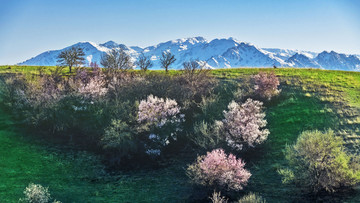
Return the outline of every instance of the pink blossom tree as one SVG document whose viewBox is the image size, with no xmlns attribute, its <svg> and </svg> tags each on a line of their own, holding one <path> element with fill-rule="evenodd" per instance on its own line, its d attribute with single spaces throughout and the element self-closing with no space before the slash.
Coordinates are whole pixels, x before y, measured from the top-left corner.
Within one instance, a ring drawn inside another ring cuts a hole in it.
<svg viewBox="0 0 360 203">
<path fill-rule="evenodd" d="M 146 100 L 141 100 L 139 104 L 138 111 L 138 118 L 137 120 L 140 125 L 139 132 L 145 133 L 147 142 L 145 145 L 146 153 L 150 155 L 160 155 L 162 148 L 166 146 L 171 142 L 177 140 L 177 133 L 183 130 L 180 125 L 184 120 L 184 114 L 180 114 L 180 108 L 175 100 L 170 99 L 166 98 L 165 99 L 161 98 L 151 95 L 149 95 Z"/>
<path fill-rule="evenodd" d="M 248 98 L 246 102 L 240 105 L 233 101 L 228 105 L 228 111 L 224 111 L 224 115 L 223 126 L 225 133 L 225 138 L 228 145 L 234 149 L 238 150 L 242 150 L 245 146 L 253 147 L 257 144 L 262 144 L 267 138 L 270 132 L 266 129 L 262 129 L 266 126 L 267 122 L 265 119 L 265 114 L 262 110 L 262 102 L 254 100 Z"/>
<path fill-rule="evenodd" d="M 261 72 L 254 76 L 253 77 L 255 83 L 254 87 L 256 95 L 257 94 L 261 97 L 265 98 L 269 100 L 274 96 L 278 95 L 280 92 L 281 91 L 277 88 L 280 84 L 279 80 L 276 75 L 272 72 L 272 73 Z"/>
<path fill-rule="evenodd" d="M 77 73 L 74 78 L 73 84 L 76 88 L 79 93 L 87 97 L 95 98 L 96 97 L 101 96 L 107 93 L 108 89 L 105 86 L 106 80 L 105 82 L 105 77 L 102 73 L 102 72 L 95 68 L 94 68 L 92 72 L 88 72 L 86 69 L 78 70 Z"/>
<path fill-rule="evenodd" d="M 247 183 L 251 175 L 249 171 L 244 168 L 245 164 L 241 159 L 237 159 L 235 155 L 231 154 L 227 155 L 223 149 L 216 149 L 203 156 L 199 156 L 196 161 L 187 168 L 187 173 L 194 183 L 206 186 L 210 186 L 219 189 L 226 189 L 238 191 L 243 189 L 243 188 Z"/>
<path fill-rule="evenodd" d="M 138 118 L 138 122 L 141 123 L 146 123 L 150 125 L 156 125 L 160 127 L 164 126 L 167 122 L 180 122 L 180 118 L 177 116 L 181 116 L 180 113 L 180 108 L 175 100 L 170 99 L 166 98 L 166 99 L 155 97 L 157 96 L 149 95 L 146 100 L 141 100 L 139 105 Z"/>
</svg>

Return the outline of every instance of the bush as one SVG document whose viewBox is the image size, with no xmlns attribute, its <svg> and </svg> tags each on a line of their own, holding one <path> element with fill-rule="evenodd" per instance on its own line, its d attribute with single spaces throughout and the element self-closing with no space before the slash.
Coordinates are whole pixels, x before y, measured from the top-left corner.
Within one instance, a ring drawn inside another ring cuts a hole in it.
<svg viewBox="0 0 360 203">
<path fill-rule="evenodd" d="M 262 129 L 266 126 L 267 122 L 265 119 L 265 113 L 262 112 L 262 102 L 260 102 L 255 100 L 249 99 L 247 101 L 240 106 L 240 105 L 233 101 L 228 106 L 229 111 L 224 111 L 224 115 L 225 119 L 222 121 L 224 125 L 225 135 L 227 144 L 234 149 L 238 150 L 242 150 L 246 146 L 253 147 L 257 144 L 262 144 L 267 138 L 270 132 L 266 129 Z"/>
<path fill-rule="evenodd" d="M 180 125 L 184 120 L 184 114 L 180 114 L 180 108 L 175 100 L 169 99 L 168 98 L 164 99 L 151 95 L 149 95 L 146 100 L 141 100 L 138 109 L 138 117 L 137 122 L 142 125 L 139 128 L 139 132 L 143 132 L 146 136 L 148 141 L 145 145 L 146 153 L 150 155 L 160 155 L 162 148 L 167 145 L 173 141 L 177 140 L 177 133 L 183 130 Z"/>
<path fill-rule="evenodd" d="M 194 133 L 191 137 L 190 139 L 198 146 L 204 149 L 213 149 L 215 148 L 224 140 L 221 133 L 223 126 L 222 122 L 218 121 L 215 121 L 215 123 L 211 125 L 204 121 L 197 123 L 194 126 Z"/>
<path fill-rule="evenodd" d="M 255 93 L 259 96 L 268 100 L 277 95 L 281 92 L 280 91 L 277 87 L 281 84 L 280 83 L 276 75 L 272 71 L 272 73 L 261 72 L 254 76 L 253 77 L 254 81 L 255 85 L 254 84 Z"/>
<path fill-rule="evenodd" d="M 105 129 L 105 132 L 103 137 L 102 138 L 101 142 L 103 146 L 104 149 L 114 152 L 113 157 L 120 159 L 124 157 L 130 158 L 130 156 L 134 154 L 138 149 L 138 145 L 137 141 L 134 137 L 134 130 L 126 123 L 120 120 L 112 120 L 111 125 Z"/>
<path fill-rule="evenodd" d="M 31 203 L 48 203 L 50 200 L 50 194 L 48 190 L 48 188 L 46 188 L 38 184 L 35 184 L 31 183 L 25 188 L 24 192 L 25 198 L 19 200 L 21 201 Z"/>
<path fill-rule="evenodd" d="M 306 131 L 301 134 L 294 145 L 287 146 L 285 152 L 285 157 L 289 163 L 289 168 L 280 170 L 279 173 L 284 177 L 283 182 L 285 183 L 293 181 L 297 184 L 303 187 L 311 190 L 315 193 L 324 190 L 328 192 L 334 192 L 341 188 L 353 186 L 360 182 L 360 165 L 359 158 L 352 155 L 346 152 L 344 147 L 342 138 L 336 136 L 332 130 L 325 131 L 327 132 L 313 131 Z"/>
<path fill-rule="evenodd" d="M 262 198 L 262 197 L 250 192 L 250 193 L 244 196 L 236 202 L 239 203 L 266 203 L 265 199 Z"/>
<path fill-rule="evenodd" d="M 232 154 L 227 155 L 223 149 L 215 149 L 214 151 L 208 152 L 206 156 L 199 156 L 196 161 L 196 162 L 190 165 L 187 170 L 187 173 L 193 182 L 200 185 L 213 187 L 217 189 L 226 189 L 238 191 L 243 189 L 251 175 L 251 173 L 244 168 L 245 164 L 241 159 L 238 159 Z"/>
<path fill-rule="evenodd" d="M 210 198 L 211 202 L 214 203 L 227 203 L 228 201 L 226 198 L 221 196 L 221 192 L 216 192 L 215 190 L 212 194 L 212 196 Z"/>
</svg>

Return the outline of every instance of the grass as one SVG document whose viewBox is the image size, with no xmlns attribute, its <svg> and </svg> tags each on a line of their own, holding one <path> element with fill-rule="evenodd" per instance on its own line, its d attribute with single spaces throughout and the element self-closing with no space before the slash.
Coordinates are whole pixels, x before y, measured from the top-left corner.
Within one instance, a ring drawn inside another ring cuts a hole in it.
<svg viewBox="0 0 360 203">
<path fill-rule="evenodd" d="M 266 110 L 269 129 L 271 133 L 266 143 L 252 151 L 243 155 L 252 174 L 249 184 L 239 196 L 252 192 L 258 193 L 269 202 L 309 202 L 318 201 L 322 202 L 335 201 L 357 202 L 360 198 L 360 191 L 317 199 L 299 193 L 293 185 L 283 185 L 279 176 L 276 171 L 285 165 L 283 150 L 286 144 L 292 144 L 303 130 L 308 130 L 333 128 L 341 136 L 345 139 L 348 149 L 355 153 L 360 153 L 360 73 L 355 72 L 333 71 L 310 69 L 279 68 L 275 69 L 239 69 L 224 69 L 211 71 L 215 76 L 224 80 L 229 80 L 248 77 L 261 71 L 274 71 L 280 77 L 282 93 L 280 97 L 269 103 Z M 185 174 L 186 165 L 189 161 L 174 160 L 171 164 L 158 169 L 138 170 L 127 172 L 120 172 L 115 175 L 107 175 L 102 173 L 102 164 L 93 154 L 62 147 L 51 147 L 42 140 L 30 139 L 26 132 L 18 130 L 7 113 L 0 111 L 0 142 L 2 146 L 0 150 L 0 202 L 15 202 L 22 196 L 22 192 L 29 182 L 39 183 L 48 187 L 53 197 L 64 202 L 188 202 L 194 192 Z M 6 66 L 0 66 L 0 73 L 37 73 L 37 67 L 25 67 L 15 66 L 8 70 Z M 178 74 L 175 70 L 168 74 Z M 52 67 L 47 67 L 45 71 L 49 71 Z"/>
<path fill-rule="evenodd" d="M 1 145 L 0 152 L 0 202 L 17 202 L 23 195 L 23 191 L 27 185 L 31 182 L 48 187 L 52 197 L 63 202 L 175 202 L 185 201 L 188 197 L 190 187 L 184 174 L 183 164 L 176 163 L 174 165 L 155 170 L 140 170 L 125 172 L 121 172 L 115 175 L 110 176 L 103 173 L 103 166 L 97 157 L 88 152 L 74 150 L 70 148 L 52 147 L 40 140 L 33 140 L 22 131 L 17 130 L 17 126 L 11 122 L 12 119 L 4 112 L 0 111 L 0 118 L 1 127 L 0 134 L 0 141 Z"/>
</svg>

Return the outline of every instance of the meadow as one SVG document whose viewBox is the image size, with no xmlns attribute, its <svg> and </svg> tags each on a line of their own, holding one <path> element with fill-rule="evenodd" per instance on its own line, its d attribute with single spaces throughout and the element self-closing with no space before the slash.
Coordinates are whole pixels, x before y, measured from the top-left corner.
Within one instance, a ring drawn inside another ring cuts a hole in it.
<svg viewBox="0 0 360 203">
<path fill-rule="evenodd" d="M 186 167 L 193 162 L 198 154 L 204 154 L 203 150 L 189 150 L 187 145 L 180 145 L 186 147 L 177 151 L 178 156 L 163 157 L 158 164 L 142 167 L 110 167 L 97 148 L 88 148 L 81 144 L 65 143 L 61 141 L 53 140 L 34 129 L 27 128 L 18 118 L 6 105 L 2 104 L 0 115 L 1 124 L 0 135 L 0 142 L 2 146 L 0 150 L 0 202 L 16 202 L 23 194 L 24 188 L 31 182 L 48 187 L 52 197 L 64 202 L 209 202 L 204 196 L 201 187 L 193 186 L 186 175 Z M 221 108 L 233 99 L 231 95 L 240 86 L 247 86 L 250 77 L 260 72 L 274 72 L 279 79 L 281 92 L 275 99 L 265 103 L 265 109 L 267 124 L 270 134 L 267 140 L 262 144 L 253 149 L 240 153 L 252 175 L 247 186 L 235 195 L 239 197 L 250 192 L 254 192 L 262 196 L 268 202 L 358 202 L 360 198 L 360 188 L 338 193 L 313 196 L 302 192 L 293 185 L 282 184 L 280 175 L 276 171 L 286 165 L 283 151 L 286 145 L 294 143 L 300 133 L 306 130 L 324 130 L 331 128 L 344 139 L 348 151 L 355 154 L 360 154 L 360 72 L 331 71 L 312 69 L 279 68 L 275 69 L 242 68 L 210 70 L 210 74 L 218 80 L 217 92 L 223 104 L 216 107 Z M 0 66 L 0 75 L 24 74 L 30 75 L 39 73 L 39 67 L 7 66 Z M 45 67 L 42 71 L 46 74 L 50 74 L 54 67 Z M 165 75 L 164 71 L 148 71 L 152 74 Z M 179 75 L 181 71 L 169 71 L 168 75 Z M 66 76 L 70 75 L 64 68 L 60 73 Z"/>
</svg>

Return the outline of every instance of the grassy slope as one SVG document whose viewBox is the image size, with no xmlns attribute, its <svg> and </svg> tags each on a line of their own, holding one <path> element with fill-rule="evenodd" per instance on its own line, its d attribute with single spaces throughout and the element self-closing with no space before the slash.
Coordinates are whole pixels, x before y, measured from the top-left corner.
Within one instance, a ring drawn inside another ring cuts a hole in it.
<svg viewBox="0 0 360 203">
<path fill-rule="evenodd" d="M 1 112 L 0 142 L 5 143 L 0 149 L 0 200 L 13 202 L 22 196 L 22 190 L 30 182 L 40 183 L 51 188 L 54 197 L 65 202 L 95 202 L 99 201 L 116 202 L 174 202 L 186 200 L 191 194 L 191 188 L 184 173 L 184 164 L 175 162 L 172 166 L 150 171 L 137 171 L 121 174 L 115 177 L 103 177 L 98 179 L 86 169 L 91 166 L 73 153 L 65 153 L 64 150 L 56 151 L 47 147 L 40 140 L 37 144 L 23 137 L 21 132 L 15 131 L 7 115 Z M 359 111 L 360 103 L 360 73 L 350 72 L 311 70 L 305 69 L 275 69 L 276 74 L 281 78 L 282 97 L 267 108 L 268 127 L 271 133 L 267 142 L 256 150 L 260 151 L 257 156 L 249 154 L 247 158 L 248 166 L 253 175 L 244 193 L 251 191 L 259 193 L 270 202 L 278 202 L 299 201 L 305 197 L 294 194 L 294 187 L 282 185 L 276 170 L 284 164 L 282 150 L 286 144 L 294 142 L 300 132 L 304 130 L 334 128 L 341 131 L 350 149 L 358 152 L 359 141 L 360 115 Z M 226 79 L 243 77 L 257 73 L 259 69 L 225 69 L 212 71 L 215 76 Z M 0 73 L 8 72 L 23 71 L 21 67 L 13 67 L 9 69 L 0 66 Z M 349 202 L 356 202 L 360 197 L 360 191 L 345 198 Z M 274 69 L 261 69 L 263 71 L 274 71 Z M 31 71 L 36 72 L 36 68 L 32 67 Z"/>
<path fill-rule="evenodd" d="M 0 141 L 1 145 L 0 152 L 0 202 L 16 202 L 20 198 L 25 187 L 31 182 L 49 187 L 52 197 L 65 202 L 141 202 L 145 201 L 156 202 L 157 199 L 163 202 L 183 201 L 188 197 L 189 191 L 189 185 L 183 174 L 184 170 L 180 167 L 168 167 L 157 170 L 128 172 L 123 172 L 115 176 L 106 176 L 101 173 L 102 169 L 101 164 L 94 156 L 84 152 L 58 148 L 49 147 L 45 142 L 31 140 L 29 136 L 24 136 L 25 132 L 17 130 L 15 125 L 11 122 L 11 118 L 0 110 Z"/>
</svg>

